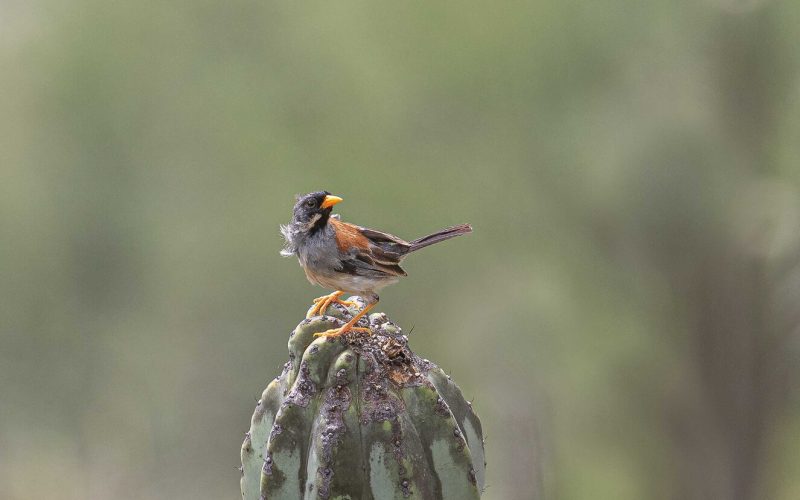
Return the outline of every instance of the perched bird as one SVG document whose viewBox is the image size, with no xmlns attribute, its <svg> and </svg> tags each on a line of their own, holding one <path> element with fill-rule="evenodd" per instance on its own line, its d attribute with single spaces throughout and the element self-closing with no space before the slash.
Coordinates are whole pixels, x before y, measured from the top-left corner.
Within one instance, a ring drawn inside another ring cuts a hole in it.
<svg viewBox="0 0 800 500">
<path fill-rule="evenodd" d="M 469 223 L 451 227 L 409 242 L 389 234 L 340 221 L 338 216 L 331 215 L 332 207 L 342 201 L 340 197 L 332 195 L 326 190 L 299 196 L 294 206 L 291 223 L 280 227 L 286 243 L 280 255 L 287 256 L 296 255 L 310 282 L 335 291 L 330 294 L 318 298 L 306 317 L 312 317 L 325 311 L 329 305 L 336 302 L 348 305 L 356 305 L 338 298 L 345 293 L 357 295 L 366 300 L 366 306 L 342 327 L 317 334 L 321 336 L 338 336 L 350 331 L 370 331 L 354 325 L 380 300 L 377 291 L 396 282 L 407 274 L 400 266 L 401 261 L 410 253 L 425 247 L 473 231 Z"/>
</svg>

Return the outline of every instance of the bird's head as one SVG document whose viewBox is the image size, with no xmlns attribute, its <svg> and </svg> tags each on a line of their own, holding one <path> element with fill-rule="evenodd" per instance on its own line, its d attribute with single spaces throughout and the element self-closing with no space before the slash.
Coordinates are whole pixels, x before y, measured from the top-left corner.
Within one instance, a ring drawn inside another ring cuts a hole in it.
<svg viewBox="0 0 800 500">
<path fill-rule="evenodd" d="M 315 228 L 322 227 L 328 222 L 333 206 L 342 201 L 342 198 L 333 195 L 326 191 L 319 191 L 303 195 L 298 197 L 293 209 L 293 215 L 292 224 L 297 229 L 301 231 L 308 232 Z"/>
</svg>

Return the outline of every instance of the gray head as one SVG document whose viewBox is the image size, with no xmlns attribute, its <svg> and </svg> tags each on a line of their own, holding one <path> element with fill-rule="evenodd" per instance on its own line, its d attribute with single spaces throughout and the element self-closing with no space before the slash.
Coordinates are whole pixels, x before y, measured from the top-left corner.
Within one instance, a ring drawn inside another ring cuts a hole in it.
<svg viewBox="0 0 800 500">
<path fill-rule="evenodd" d="M 342 198 L 333 195 L 326 191 L 318 191 L 297 197 L 293 210 L 292 220 L 287 226 L 281 226 L 281 231 L 286 241 L 286 246 L 280 254 L 291 255 L 295 253 L 297 240 L 326 227 L 331 214 L 333 206 L 342 201 Z"/>
</svg>

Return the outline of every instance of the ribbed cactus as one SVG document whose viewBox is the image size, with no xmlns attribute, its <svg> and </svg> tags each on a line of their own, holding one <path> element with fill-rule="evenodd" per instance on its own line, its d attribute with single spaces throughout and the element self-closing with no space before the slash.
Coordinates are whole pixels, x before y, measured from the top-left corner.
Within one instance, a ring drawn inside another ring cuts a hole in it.
<svg viewBox="0 0 800 500">
<path fill-rule="evenodd" d="M 270 382 L 259 400 L 241 450 L 242 470 L 241 487 L 243 500 L 278 499 L 396 499 L 405 498 L 466 500 L 479 497 L 484 483 L 484 449 L 480 422 L 458 388 L 441 369 L 411 352 L 401 331 L 381 313 L 369 315 L 370 336 L 361 333 L 335 338 L 313 337 L 315 333 L 340 326 L 354 312 L 336 304 L 328 308 L 327 315 L 303 320 L 289 337 L 289 359 L 280 376 Z"/>
</svg>

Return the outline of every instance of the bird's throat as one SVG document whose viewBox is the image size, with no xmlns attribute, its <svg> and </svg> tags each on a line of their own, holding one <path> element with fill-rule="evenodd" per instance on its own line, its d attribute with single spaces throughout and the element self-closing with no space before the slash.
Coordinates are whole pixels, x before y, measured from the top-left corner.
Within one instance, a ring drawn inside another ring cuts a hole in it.
<svg viewBox="0 0 800 500">
<path fill-rule="evenodd" d="M 319 231 L 324 230 L 327 225 L 331 213 L 327 211 L 322 213 L 319 217 L 312 225 L 309 231 L 309 234 L 312 235 Z"/>
</svg>

